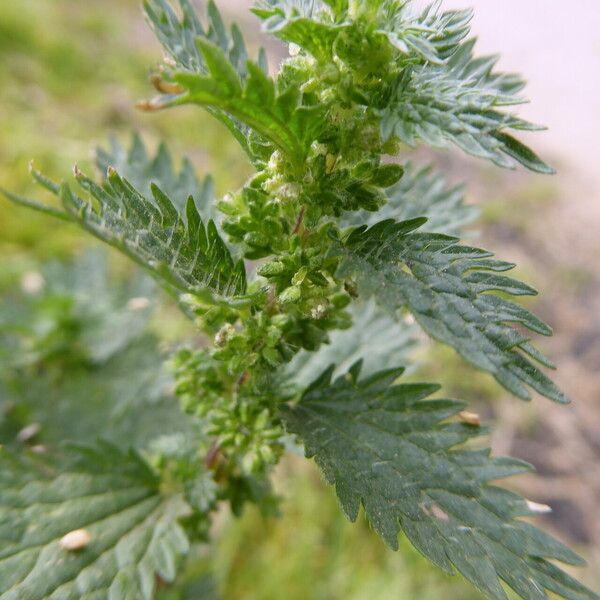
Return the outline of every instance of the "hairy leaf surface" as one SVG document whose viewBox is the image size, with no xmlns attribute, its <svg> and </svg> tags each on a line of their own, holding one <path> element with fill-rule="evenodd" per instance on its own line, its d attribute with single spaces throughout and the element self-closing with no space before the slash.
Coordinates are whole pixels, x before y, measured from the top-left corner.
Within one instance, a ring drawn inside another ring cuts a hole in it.
<svg viewBox="0 0 600 600">
<path fill-rule="evenodd" d="M 172 202 L 183 216 L 188 199 L 192 197 L 199 212 L 203 217 L 215 220 L 218 215 L 215 206 L 214 183 L 210 175 L 200 182 L 190 161 L 185 157 L 179 172 L 175 170 L 170 152 L 165 144 L 161 143 L 155 156 L 150 156 L 139 135 L 133 134 L 130 150 L 126 150 L 116 139 L 112 138 L 108 150 L 100 147 L 96 149 L 96 163 L 101 173 L 105 178 L 110 166 L 114 169 L 145 197 L 152 197 L 152 184 L 156 185 Z"/>
<path fill-rule="evenodd" d="M 478 435 L 478 428 L 448 420 L 465 407 L 460 403 L 445 399 L 425 400 L 439 388 L 426 384 L 393 384 L 403 370 L 387 370 L 358 382 L 359 365 L 355 365 L 347 374 L 331 381 L 332 367 L 310 386 L 297 404 L 285 409 L 284 416 L 288 429 L 304 442 L 307 457 L 314 457 L 329 483 L 335 485 L 342 508 L 350 520 L 356 520 L 361 504 L 372 526 L 392 548 L 398 549 L 397 536 L 401 530 L 423 554 L 448 573 L 458 571 L 491 599 L 506 600 L 507 596 L 499 582 L 503 580 L 526 600 L 547 600 L 546 590 L 570 600 L 592 599 L 598 597 L 549 561 L 556 560 L 571 564 L 581 564 L 581 558 L 560 543 L 520 518 L 532 514 L 526 501 L 509 491 L 490 485 L 491 481 L 528 470 L 528 465 L 514 459 L 491 457 L 488 450 L 467 450 L 457 446 Z"/>
<path fill-rule="evenodd" d="M 118 598 L 122 600 L 149 600 L 153 598 L 158 576 L 166 582 L 172 582 L 176 574 L 179 557 L 187 552 L 189 543 L 183 530 L 177 521 L 189 511 L 186 505 L 179 496 L 163 496 L 159 491 L 159 482 L 141 458 L 134 454 L 125 454 L 111 446 L 102 445 L 96 448 L 82 449 L 69 457 L 69 465 L 58 474 L 51 466 L 37 464 L 27 459 L 4 454 L 0 462 L 0 537 L 3 541 L 0 551 L 0 599 L 5 600 L 32 600 L 74 598 L 82 599 Z M 77 549 L 67 549 L 63 536 L 80 528 L 89 534 L 89 541 Z"/>
<path fill-rule="evenodd" d="M 221 111 L 252 130 L 262 138 L 287 154 L 292 161 L 301 161 L 324 124 L 322 107 L 300 107 L 301 96 L 299 87 L 291 85 L 281 90 L 257 63 L 247 62 L 248 76 L 243 79 L 230 63 L 222 49 L 209 41 L 199 38 L 195 42 L 203 55 L 208 69 L 206 74 L 175 70 L 165 76 L 177 86 L 177 93 L 163 95 L 152 100 L 146 107 L 151 110 L 191 103 L 201 105 L 209 109 Z M 249 153 L 253 155 L 245 137 L 241 140 Z"/>
<path fill-rule="evenodd" d="M 257 7 L 252 11 L 263 20 L 263 28 L 265 32 L 274 35 L 287 42 L 296 44 L 320 60 L 326 60 L 331 57 L 333 45 L 339 34 L 350 29 L 352 25 L 347 18 L 346 10 L 336 14 L 324 1 L 304 0 L 297 1 L 283 0 L 262 0 L 257 3 Z"/>
<path fill-rule="evenodd" d="M 362 21 L 356 17 L 361 11 L 370 12 L 369 19 L 375 23 L 374 30 L 375 36 L 386 40 L 395 49 L 408 59 L 441 63 L 455 51 L 457 46 L 468 33 L 472 10 L 439 12 L 439 2 L 433 3 L 419 13 L 413 10 L 409 3 L 383 2 L 362 7 L 358 4 L 351 9 L 348 1 L 304 0 L 299 2 L 287 0 L 260 0 L 254 12 L 264 21 L 263 26 L 265 31 L 288 42 L 296 44 L 320 60 L 331 59 L 336 41 L 341 34 L 351 39 L 371 35 L 371 31 L 364 31 Z"/>
<path fill-rule="evenodd" d="M 149 0 L 145 4 L 148 17 L 158 37 L 176 63 L 164 71 L 161 78 L 156 79 L 157 88 L 165 94 L 141 106 L 146 109 L 153 110 L 190 103 L 200 104 L 226 125 L 252 159 L 256 159 L 255 145 L 251 144 L 250 132 L 258 136 L 257 142 L 267 141 L 288 154 L 292 160 L 301 160 L 317 130 L 323 126 L 321 111 L 318 107 L 300 108 L 300 89 L 293 86 L 280 89 L 268 75 L 265 55 L 261 50 L 257 61 L 249 60 L 242 37 L 237 27 L 233 26 L 229 35 L 213 2 L 208 5 L 208 27 L 204 28 L 187 0 L 180 0 L 182 15 L 180 20 L 166 0 Z"/>
<path fill-rule="evenodd" d="M 504 107 L 522 103 L 522 99 L 516 95 L 525 84 L 518 76 L 494 73 L 493 69 L 497 61 L 497 57 L 474 58 L 472 50 L 476 41 L 472 40 L 461 45 L 457 52 L 443 65 L 426 64 L 407 69 L 397 80 L 391 101 L 382 112 L 382 131 L 385 138 L 394 135 L 411 146 L 419 139 L 430 145 L 439 147 L 451 142 L 466 152 L 475 156 L 488 159 L 500 166 L 510 168 L 517 162 L 534 171 L 547 174 L 555 172 L 530 150 L 509 134 L 507 130 L 536 130 L 540 128 L 503 111 Z"/>
<path fill-rule="evenodd" d="M 235 261 L 212 220 L 205 225 L 193 197 L 188 197 L 184 217 L 165 193 L 156 184 L 150 183 L 152 197 L 144 196 L 111 167 L 103 185 L 99 185 L 75 168 L 75 179 L 88 198 L 77 195 L 68 184 L 58 185 L 33 170 L 33 175 L 42 185 L 59 197 L 65 210 L 58 216 L 75 222 L 101 240 L 115 247 L 152 273 L 159 281 L 176 294 L 182 293 L 201 294 L 208 291 L 219 296 L 229 297 L 243 294 L 247 288 L 244 261 Z M 6 193 L 10 200 L 48 213 L 46 206 Z"/>
<path fill-rule="evenodd" d="M 243 78 L 247 74 L 246 65 L 248 58 L 248 53 L 240 29 L 234 24 L 228 30 L 214 2 L 209 0 L 207 10 L 207 25 L 203 26 L 189 0 L 177 0 L 181 14 L 178 16 L 169 2 L 165 0 L 144 0 L 144 9 L 149 23 L 158 39 L 170 56 L 175 62 L 178 68 L 197 73 L 206 73 L 208 69 L 203 56 L 196 44 L 196 39 L 201 38 L 207 40 L 218 46 L 227 56 L 228 61 Z"/>
<path fill-rule="evenodd" d="M 423 233 L 415 230 L 425 223 L 425 218 L 401 222 L 383 221 L 369 228 L 365 226 L 354 229 L 347 237 L 340 250 L 344 257 L 340 270 L 340 276 L 354 276 L 364 297 L 373 296 L 395 316 L 402 307 L 410 310 L 421 327 L 432 337 L 455 348 L 461 356 L 475 366 L 489 372 L 507 389 L 522 399 L 530 399 L 529 386 L 545 396 L 559 402 L 567 402 L 566 397 L 535 363 L 553 367 L 548 359 L 530 343 L 529 339 L 510 325 L 515 322 L 526 329 L 547 336 L 552 333 L 549 327 L 529 311 L 505 297 L 535 295 L 535 290 L 526 284 L 501 274 L 513 268 L 514 264 L 491 259 L 492 254 L 480 249 L 459 245 L 457 238 L 439 234 Z"/>
<path fill-rule="evenodd" d="M 148 22 L 169 57 L 166 73 L 172 71 L 206 75 L 210 69 L 197 42 L 201 39 L 215 45 L 223 52 L 224 58 L 235 72 L 244 80 L 247 75 L 248 52 L 241 32 L 235 24 L 228 30 L 214 2 L 210 0 L 207 9 L 207 23 L 205 27 L 196 13 L 189 0 L 177 0 L 180 16 L 176 12 L 172 4 L 166 0 L 144 0 L 144 8 Z M 229 115 L 218 106 L 206 106 L 207 110 L 228 128 L 243 148 L 253 158 L 248 142 L 248 127 L 244 123 Z M 161 77 L 157 76 L 153 79 L 158 89 L 170 96 L 176 97 L 180 91 L 161 81 Z M 263 71 L 267 72 L 266 57 L 261 48 L 257 64 Z"/>
</svg>

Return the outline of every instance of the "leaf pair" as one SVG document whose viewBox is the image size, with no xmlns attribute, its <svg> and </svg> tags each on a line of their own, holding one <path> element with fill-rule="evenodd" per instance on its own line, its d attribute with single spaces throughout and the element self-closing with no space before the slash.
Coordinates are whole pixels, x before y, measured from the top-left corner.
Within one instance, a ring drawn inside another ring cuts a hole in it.
<svg viewBox="0 0 600 600">
<path fill-rule="evenodd" d="M 473 58 L 475 40 L 463 41 L 468 34 L 472 10 L 439 12 L 440 2 L 434 2 L 419 14 L 413 13 L 409 2 L 383 2 L 363 3 L 353 11 L 368 13 L 369 28 L 362 27 L 361 19 L 350 17 L 351 9 L 346 3 L 336 7 L 329 3 L 307 3 L 298 8 L 294 2 L 265 2 L 263 7 L 255 11 L 264 21 L 265 30 L 288 42 L 297 44 L 323 63 L 346 62 L 350 71 L 358 67 L 352 61 L 360 61 L 360 70 L 355 79 L 361 81 L 366 73 L 377 81 L 375 97 L 369 90 L 356 90 L 355 99 L 364 96 L 366 105 L 377 108 L 384 140 L 394 137 L 412 146 L 420 140 L 437 147 L 452 143 L 471 155 L 490 160 L 499 166 L 510 168 L 517 162 L 534 171 L 547 174 L 555 172 L 531 150 L 509 134 L 507 130 L 536 130 L 541 128 L 502 111 L 507 107 L 524 102 L 516 95 L 525 84 L 518 76 L 493 72 L 498 57 Z M 386 85 L 390 86 L 389 92 L 382 92 Z"/>
<path fill-rule="evenodd" d="M 459 44 L 469 32 L 469 25 L 472 15 L 471 10 L 439 12 L 440 2 L 435 2 L 427 7 L 420 13 L 411 10 L 408 2 L 373 2 L 357 3 L 352 9 L 347 1 L 320 1 L 290 2 L 286 0 L 264 0 L 252 11 L 263 20 L 263 27 L 265 31 L 290 43 L 295 43 L 321 62 L 330 60 L 334 52 L 334 47 L 339 36 L 358 37 L 369 35 L 384 39 L 408 58 L 435 63 L 441 63 L 453 54 Z M 364 31 L 361 12 L 369 13 L 369 30 Z"/>
</svg>

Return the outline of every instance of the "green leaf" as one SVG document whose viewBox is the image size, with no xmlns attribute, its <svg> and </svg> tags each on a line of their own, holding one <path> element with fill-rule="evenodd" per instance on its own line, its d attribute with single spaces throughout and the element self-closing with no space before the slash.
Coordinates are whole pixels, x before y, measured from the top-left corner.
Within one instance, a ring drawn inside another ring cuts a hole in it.
<svg viewBox="0 0 600 600">
<path fill-rule="evenodd" d="M 396 136 L 409 145 L 415 145 L 419 139 L 432 146 L 441 147 L 451 142 L 466 152 L 475 156 L 488 159 L 501 167 L 514 168 L 515 160 L 533 171 L 548 174 L 554 171 L 531 151 L 506 133 L 506 130 L 535 130 L 540 128 L 503 111 L 504 107 L 522 103 L 522 99 L 515 95 L 525 84 L 515 75 L 498 74 L 493 71 L 498 57 L 473 58 L 473 49 L 475 41 L 471 40 L 460 47 L 446 63 L 440 65 L 426 64 L 406 69 L 396 82 L 391 101 L 381 112 L 381 127 L 385 138 Z"/>
<path fill-rule="evenodd" d="M 175 62 L 178 69 L 199 73 L 207 73 L 207 66 L 203 56 L 196 43 L 198 37 L 207 40 L 218 46 L 226 55 L 228 61 L 241 77 L 245 77 L 248 55 L 245 43 L 238 27 L 234 24 L 228 31 L 216 6 L 212 0 L 208 2 L 207 19 L 207 27 L 203 26 L 189 0 L 178 0 L 181 16 L 177 15 L 170 3 L 165 0 L 144 0 L 144 10 L 148 21 L 156 36 L 169 55 Z"/>
<path fill-rule="evenodd" d="M 173 63 L 166 69 L 166 73 L 173 71 L 206 75 L 209 70 L 204 57 L 197 42 L 203 40 L 210 42 L 221 49 L 227 61 L 235 72 L 243 79 L 247 76 L 248 55 L 243 37 L 238 27 L 234 25 L 227 31 L 216 5 L 211 0 L 208 4 L 206 28 L 202 23 L 188 0 L 178 0 L 181 16 L 177 15 L 170 2 L 163 0 L 144 0 L 144 8 L 148 22 Z M 208 111 L 225 125 L 232 133 L 247 154 L 253 159 L 253 155 L 248 142 L 248 127 L 217 107 L 207 107 Z M 165 87 L 160 77 L 155 77 L 154 81 L 158 88 L 170 95 L 174 93 L 170 86 Z M 261 48 L 257 64 L 266 72 L 267 70 L 265 55 Z M 146 103 L 141 106 L 152 109 L 152 106 Z"/>
<path fill-rule="evenodd" d="M 331 10 L 324 2 L 312 0 L 264 0 L 253 10 L 263 21 L 263 30 L 267 33 L 275 36 L 289 43 L 294 43 L 301 47 L 319 60 L 325 61 L 331 58 L 334 44 L 339 34 L 349 29 L 353 24 L 346 19 L 347 11 Z"/>
<path fill-rule="evenodd" d="M 314 138 L 314 130 L 322 125 L 321 109 L 315 108 L 299 108 L 299 89 L 276 90 L 275 84 L 268 76 L 264 54 L 260 52 L 257 62 L 249 61 L 242 37 L 237 27 L 233 26 L 229 35 L 214 3 L 210 2 L 208 8 L 208 27 L 204 28 L 187 0 L 180 0 L 182 18 L 178 17 L 166 0 L 147 0 L 144 5 L 148 18 L 158 38 L 175 62 L 155 80 L 157 88 L 165 94 L 139 106 L 145 109 L 155 110 L 188 103 L 200 104 L 226 125 L 253 161 L 258 159 L 248 138 L 251 130 L 291 156 L 293 160 L 300 159 Z"/>
<path fill-rule="evenodd" d="M 274 35 L 287 42 L 296 44 L 321 61 L 332 60 L 336 41 L 341 35 L 351 38 L 368 37 L 374 33 L 375 37 L 382 38 L 408 59 L 440 63 L 450 56 L 468 33 L 472 10 L 439 12 L 439 2 L 435 2 L 420 13 L 415 13 L 409 3 L 373 3 L 372 7 L 364 8 L 357 4 L 352 10 L 345 0 L 328 2 L 311 0 L 292 1 L 288 0 L 262 0 L 254 11 L 262 20 L 265 32 Z M 362 9 L 369 12 L 369 27 L 365 28 L 358 15 Z"/>
<path fill-rule="evenodd" d="M 30 370 L 13 370 L 6 379 L 5 401 L 0 404 L 10 408 L 7 415 L 11 422 L 11 430 L 0 435 L 0 443 L 12 446 L 17 442 L 15 436 L 26 426 L 37 422 L 41 427 L 35 441 L 51 448 L 65 440 L 82 442 L 101 437 L 121 447 L 145 448 L 156 437 L 182 431 L 198 439 L 199 434 L 193 420 L 182 413 L 177 400 L 169 391 L 172 381 L 163 366 L 165 357 L 158 351 L 159 340 L 147 333 L 102 364 L 91 367 L 72 367 L 67 373 L 43 372 L 33 375 Z"/>
<path fill-rule="evenodd" d="M 178 520 L 190 511 L 180 496 L 161 495 L 158 481 L 143 460 L 134 453 L 126 454 L 109 445 L 104 444 L 97 447 L 69 451 L 67 466 L 58 473 L 52 466 L 35 464 L 32 460 L 3 453 L 0 464 L 0 537 L 3 541 L 0 553 L 0 600 L 34 600 L 68 598 L 92 599 L 111 598 L 122 600 L 149 600 L 153 598 L 158 578 L 171 583 L 175 578 L 180 557 L 188 551 L 189 543 Z M 79 549 L 71 549 L 63 536 L 78 530 L 83 530 L 84 541 Z"/>
<path fill-rule="evenodd" d="M 96 148 L 96 163 L 102 175 L 106 176 L 109 167 L 113 168 L 137 190 L 145 197 L 151 197 L 151 184 L 155 185 L 167 195 L 180 213 L 184 216 L 188 198 L 193 197 L 198 212 L 206 218 L 216 219 L 219 213 L 215 208 L 214 184 L 211 176 L 207 176 L 201 183 L 197 178 L 194 168 L 188 159 L 184 158 L 180 172 L 175 170 L 170 152 L 164 143 L 160 144 L 155 156 L 150 156 L 139 135 L 134 134 L 128 152 L 115 138 L 111 138 L 109 149 Z"/>
<path fill-rule="evenodd" d="M 386 191 L 388 202 L 376 213 L 362 211 L 345 214 L 342 222 L 344 226 L 374 225 L 383 219 L 392 219 L 400 221 L 426 216 L 427 222 L 422 226 L 421 231 L 440 232 L 450 235 L 458 235 L 464 227 L 472 222 L 479 212 L 477 206 L 465 204 L 464 186 L 449 187 L 444 177 L 434 171 L 432 167 L 418 169 L 409 162 L 405 167 L 405 171 L 401 180 Z"/>
<path fill-rule="evenodd" d="M 512 327 L 512 323 L 548 337 L 552 332 L 549 327 L 529 311 L 505 297 L 535 295 L 535 290 L 526 284 L 501 274 L 513 268 L 513 264 L 491 259 L 492 254 L 480 249 L 459 245 L 456 237 L 414 231 L 424 224 L 425 218 L 401 222 L 383 221 L 369 228 L 363 226 L 352 230 L 339 249 L 343 257 L 339 276 L 355 277 L 363 297 L 373 297 L 397 317 L 400 309 L 406 308 L 412 312 L 420 326 L 432 337 L 451 346 L 466 360 L 475 366 L 492 374 L 501 385 L 522 399 L 530 399 L 529 386 L 548 398 L 560 402 L 568 402 L 567 398 L 535 364 L 553 365 L 530 342 L 527 337 Z"/>
<path fill-rule="evenodd" d="M 246 287 L 245 267 L 242 260 L 235 262 L 229 250 L 221 238 L 213 221 L 205 226 L 197 208 L 196 201 L 190 196 L 187 201 L 185 219 L 179 212 L 171 200 L 155 184 L 150 183 L 151 196 L 144 196 L 112 168 L 108 170 L 107 177 L 101 187 L 75 168 L 75 178 L 81 189 L 88 194 L 86 199 L 78 195 L 66 183 L 60 186 L 53 184 L 53 190 L 60 198 L 64 208 L 64 214 L 101 240 L 115 247 L 152 273 L 167 289 L 177 294 L 185 293 L 202 294 L 208 291 L 225 298 L 244 294 Z M 34 171 L 34 177 L 39 181 L 42 176 Z"/>
<path fill-rule="evenodd" d="M 169 80 L 176 84 L 181 92 L 154 98 L 147 107 L 154 110 L 191 103 L 200 105 L 212 110 L 221 111 L 254 131 L 260 136 L 288 155 L 292 161 L 301 161 L 324 124 L 323 107 L 301 107 L 300 102 L 301 96 L 299 88 L 292 85 L 280 90 L 272 79 L 255 63 L 247 62 L 248 76 L 243 80 L 228 61 L 226 55 L 219 47 L 199 37 L 196 42 L 204 58 L 208 70 L 207 74 L 192 73 L 187 71 L 175 71 L 168 75 Z"/>
<path fill-rule="evenodd" d="M 425 400 L 439 388 L 428 384 L 394 384 L 403 370 L 387 370 L 358 382 L 359 364 L 343 376 L 331 381 L 332 367 L 310 386 L 297 404 L 284 409 L 283 416 L 289 430 L 304 442 L 307 457 L 314 457 L 329 483 L 335 486 L 343 511 L 351 521 L 356 520 L 361 504 L 372 526 L 392 548 L 398 549 L 397 536 L 401 530 L 422 554 L 448 573 L 459 572 L 491 599 L 507 600 L 499 578 L 527 600 L 547 600 L 546 590 L 570 600 L 599 598 L 549 561 L 554 560 L 576 565 L 583 564 L 579 557 L 560 543 L 519 518 L 533 514 L 525 500 L 508 491 L 489 484 L 496 479 L 527 471 L 529 466 L 515 459 L 491 457 L 488 450 L 468 450 L 458 446 L 480 434 L 479 428 L 448 420 L 465 408 L 459 402 L 443 399 Z"/>
<path fill-rule="evenodd" d="M 393 4 L 390 8 L 384 8 L 380 13 L 380 25 L 376 32 L 386 37 L 390 44 L 407 57 L 412 59 L 416 57 L 421 61 L 437 64 L 443 64 L 457 49 L 460 43 L 468 34 L 470 30 L 469 25 L 473 15 L 473 10 L 449 11 L 439 12 L 441 2 L 438 0 L 429 5 L 420 14 L 414 14 L 410 2 Z"/>
<path fill-rule="evenodd" d="M 0 302 L 0 343 L 4 346 L 10 343 L 8 337 L 15 338 L 15 349 L 9 359 L 13 368 L 36 365 L 50 370 L 54 364 L 64 363 L 65 368 L 76 363 L 101 364 L 124 349 L 141 334 L 154 308 L 155 286 L 150 278 L 137 276 L 116 285 L 108 278 L 108 265 L 104 251 L 88 251 L 69 266 L 56 262 L 52 262 L 29 274 L 38 288 L 12 293 Z"/>
</svg>

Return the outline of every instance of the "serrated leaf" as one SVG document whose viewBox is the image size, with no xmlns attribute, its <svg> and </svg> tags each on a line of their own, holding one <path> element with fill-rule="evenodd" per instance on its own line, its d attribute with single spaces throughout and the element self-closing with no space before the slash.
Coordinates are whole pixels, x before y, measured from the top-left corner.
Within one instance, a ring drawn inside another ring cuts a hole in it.
<svg viewBox="0 0 600 600">
<path fill-rule="evenodd" d="M 252 11 L 263 20 L 263 30 L 267 33 L 275 36 L 289 43 L 295 43 L 318 59 L 324 61 L 330 59 L 335 41 L 339 34 L 351 27 L 352 23 L 345 19 L 346 11 L 340 11 L 328 6 L 320 0 L 303 0 L 299 1 L 281 0 L 265 0 L 258 3 L 258 7 Z"/>
<path fill-rule="evenodd" d="M 420 13 L 414 15 L 410 2 L 393 5 L 388 9 L 386 15 L 385 9 L 380 12 L 388 18 L 381 18 L 381 24 L 377 30 L 378 34 L 386 37 L 391 45 L 410 58 L 417 57 L 421 62 L 425 61 L 433 64 L 443 64 L 457 49 L 459 45 L 469 33 L 473 10 L 468 10 L 439 12 L 440 2 L 434 2 L 428 6 Z"/>
<path fill-rule="evenodd" d="M 158 577 L 169 583 L 174 580 L 179 559 L 188 551 L 189 543 L 177 520 L 190 510 L 179 496 L 163 496 L 158 489 L 159 483 L 139 456 L 122 452 L 111 446 L 103 445 L 71 452 L 68 465 L 58 474 L 52 466 L 39 465 L 29 460 L 4 454 L 0 460 L 0 537 L 3 541 L 0 551 L 0 599 L 17 600 L 117 598 L 121 600 L 152 600 Z M 78 530 L 84 530 L 82 543 L 74 546 L 68 544 L 63 536 Z"/>
<path fill-rule="evenodd" d="M 253 160 L 257 159 L 248 140 L 250 129 L 297 160 L 306 152 L 305 146 L 314 140 L 315 129 L 322 125 L 321 111 L 317 108 L 299 108 L 299 89 L 277 90 L 274 83 L 267 74 L 264 53 L 254 62 L 249 60 L 239 29 L 233 26 L 229 35 L 213 2 L 208 5 L 208 28 L 204 28 L 187 0 L 180 0 L 182 17 L 178 18 L 169 3 L 164 0 L 148 0 L 145 5 L 149 20 L 157 36 L 176 63 L 164 72 L 157 82 L 157 88 L 166 94 L 140 106 L 148 110 L 155 110 L 188 103 L 200 104 L 227 126 Z"/>
<path fill-rule="evenodd" d="M 492 374 L 501 385 L 522 399 L 530 399 L 529 386 L 548 398 L 560 402 L 568 402 L 567 398 L 549 378 L 536 366 L 535 361 L 548 364 L 547 358 L 540 361 L 538 351 L 532 352 L 529 339 L 512 327 L 513 322 L 542 335 L 551 335 L 551 329 L 528 310 L 504 297 L 535 295 L 535 290 L 526 284 L 501 274 L 513 268 L 513 264 L 491 259 L 492 254 L 480 249 L 459 245 L 458 238 L 416 231 L 426 219 L 399 222 L 391 220 L 383 221 L 369 228 L 365 226 L 354 229 L 339 248 L 343 258 L 339 276 L 355 277 L 364 298 L 372 296 L 397 317 L 401 308 L 410 310 L 421 327 L 432 337 L 451 346 L 466 360 L 475 366 Z"/>
<path fill-rule="evenodd" d="M 384 219 L 392 219 L 400 221 L 426 216 L 427 222 L 422 226 L 421 231 L 440 232 L 450 235 L 458 235 L 466 225 L 470 224 L 476 217 L 479 211 L 477 206 L 465 204 L 464 186 L 450 187 L 443 176 L 429 167 L 418 169 L 409 162 L 405 167 L 403 178 L 392 187 L 386 190 L 388 201 L 377 213 L 362 211 L 345 214 L 342 222 L 344 226 L 373 225 Z"/>
<path fill-rule="evenodd" d="M 314 457 L 329 483 L 334 485 L 343 510 L 350 520 L 356 520 L 361 504 L 372 526 L 392 548 L 397 549 L 399 531 L 403 532 L 420 552 L 445 571 L 453 573 L 455 569 L 490 598 L 503 600 L 507 597 L 498 579 L 504 581 L 526 600 L 547 600 L 546 590 L 569 600 L 591 600 L 599 597 L 549 562 L 555 560 L 577 565 L 583 563 L 579 557 L 560 543 L 520 518 L 532 514 L 526 502 L 519 496 L 489 484 L 494 480 L 529 470 L 527 465 L 515 459 L 491 457 L 488 450 L 466 450 L 459 445 L 480 434 L 478 428 L 448 420 L 464 408 L 459 402 L 444 399 L 426 400 L 438 387 L 427 384 L 395 384 L 403 370 L 384 371 L 358 381 L 359 366 L 355 366 L 346 374 L 332 382 L 333 367 L 311 385 L 297 404 L 284 409 L 283 416 L 289 430 L 304 442 L 307 457 Z"/>
<path fill-rule="evenodd" d="M 144 0 L 144 10 L 148 21 L 156 36 L 170 56 L 176 63 L 178 69 L 199 73 L 207 73 L 207 68 L 204 58 L 195 41 L 199 38 L 207 40 L 218 46 L 227 56 L 228 61 L 241 76 L 245 78 L 248 55 L 245 43 L 239 29 L 234 25 L 228 31 L 216 6 L 212 0 L 208 1 L 207 16 L 207 25 L 204 27 L 189 0 L 176 0 L 180 10 L 180 16 L 177 15 L 170 2 L 163 0 Z"/>
<path fill-rule="evenodd" d="M 527 168 L 545 174 L 553 173 L 553 169 L 543 162 L 535 153 L 506 133 L 507 130 L 534 130 L 539 128 L 517 117 L 503 111 L 504 107 L 522 103 L 522 99 L 515 95 L 524 87 L 524 82 L 514 75 L 498 74 L 493 71 L 498 57 L 473 58 L 473 49 L 475 40 L 462 44 L 446 63 L 438 65 L 429 63 L 411 68 L 407 68 L 397 80 L 391 101 L 381 113 L 381 126 L 384 137 L 396 136 L 405 143 L 414 146 L 419 139 L 432 146 L 441 147 L 451 142 L 466 152 L 477 157 L 488 159 L 501 167 L 512 168 L 517 161 Z"/>
<path fill-rule="evenodd" d="M 243 37 L 238 27 L 233 24 L 228 31 L 216 6 L 212 0 L 208 3 L 206 27 L 204 26 L 188 0 L 177 0 L 181 16 L 177 15 L 171 3 L 165 0 L 144 0 L 144 8 L 148 22 L 174 64 L 169 70 L 207 75 L 208 66 L 197 42 L 199 39 L 208 41 L 220 48 L 226 60 L 242 79 L 246 78 L 248 55 Z M 247 139 L 248 133 L 247 126 L 228 115 L 217 107 L 207 107 L 207 110 L 228 128 L 249 156 L 254 158 Z M 154 79 L 160 90 L 168 94 L 174 93 L 170 86 L 161 86 L 159 77 Z M 261 49 L 257 63 L 266 73 L 265 54 Z"/>
<path fill-rule="evenodd" d="M 243 261 L 235 261 L 212 220 L 205 225 L 198 212 L 195 200 L 189 197 L 186 206 L 185 217 L 181 215 L 171 200 L 155 184 L 150 183 L 151 197 L 143 195 L 111 168 L 103 185 L 99 185 L 75 168 L 75 178 L 81 189 L 87 193 L 87 199 L 75 193 L 68 184 L 52 184 L 49 189 L 59 196 L 64 208 L 64 216 L 69 218 L 101 240 L 118 249 L 150 272 L 169 290 L 177 294 L 185 293 L 198 294 L 212 293 L 225 298 L 243 294 L 246 288 L 246 276 Z M 34 177 L 39 181 L 43 177 L 34 171 Z"/>
<path fill-rule="evenodd" d="M 363 38 L 372 34 L 376 37 L 385 39 L 395 50 L 399 50 L 407 59 L 441 63 L 450 56 L 468 33 L 472 11 L 455 11 L 439 12 L 439 3 L 434 3 L 420 13 L 415 13 L 409 3 L 374 3 L 364 11 L 371 11 L 368 18 L 374 25 L 366 30 L 357 15 L 361 9 L 357 4 L 351 12 L 348 1 L 304 0 L 300 1 L 280 0 L 261 0 L 254 11 L 263 21 L 263 30 L 287 42 L 296 44 L 321 61 L 327 61 L 333 58 L 336 41 L 341 34 L 350 38 Z"/>
<path fill-rule="evenodd" d="M 198 212 L 205 218 L 217 219 L 218 213 L 215 209 L 214 183 L 211 176 L 207 176 L 200 182 L 190 161 L 185 157 L 178 173 L 174 167 L 172 157 L 165 143 L 160 144 L 155 155 L 150 156 L 140 136 L 134 133 L 129 151 L 125 149 L 116 138 L 112 138 L 108 150 L 100 147 L 96 149 L 96 164 L 102 176 L 106 177 L 109 167 L 113 168 L 137 190 L 145 197 L 151 197 L 151 184 L 156 185 L 169 198 L 180 213 L 184 216 L 188 199 L 192 197 Z"/>
</svg>

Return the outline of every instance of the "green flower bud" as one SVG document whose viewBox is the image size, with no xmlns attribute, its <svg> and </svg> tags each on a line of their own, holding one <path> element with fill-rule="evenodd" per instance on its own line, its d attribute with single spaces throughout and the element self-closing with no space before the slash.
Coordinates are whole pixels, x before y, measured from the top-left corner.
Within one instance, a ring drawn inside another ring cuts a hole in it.
<svg viewBox="0 0 600 600">
<path fill-rule="evenodd" d="M 300 301 L 302 296 L 302 289 L 298 286 L 294 285 L 287 288 L 279 295 L 278 300 L 281 304 L 287 304 L 296 303 Z"/>
</svg>

